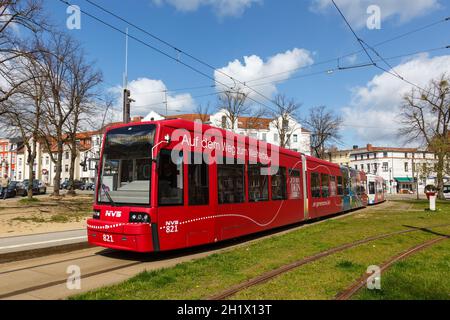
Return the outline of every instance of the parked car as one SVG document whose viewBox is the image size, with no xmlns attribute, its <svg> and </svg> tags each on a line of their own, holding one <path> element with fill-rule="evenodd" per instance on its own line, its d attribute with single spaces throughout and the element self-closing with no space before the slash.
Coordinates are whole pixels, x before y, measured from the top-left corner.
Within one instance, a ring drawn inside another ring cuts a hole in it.
<svg viewBox="0 0 450 320">
<path fill-rule="evenodd" d="M 91 182 L 88 182 L 86 183 L 79 188 L 82 190 L 89 190 L 94 191 L 95 189 L 95 184 Z"/>
<path fill-rule="evenodd" d="M 34 180 L 32 189 L 33 195 L 47 194 L 46 193 L 46 187 L 44 183 L 42 181 L 38 180 Z M 28 195 L 28 191 L 29 181 L 28 179 L 16 184 L 16 189 L 17 195 L 24 197 Z"/>
<path fill-rule="evenodd" d="M 65 181 L 61 183 L 60 188 L 62 189 L 66 189 L 66 190 L 70 189 L 71 184 L 69 180 L 65 180 Z M 75 180 L 74 182 L 75 190 L 77 189 L 81 189 L 81 188 L 85 183 L 79 180 Z"/>
<path fill-rule="evenodd" d="M 2 190 L 2 192 L 0 194 L 0 199 L 2 199 L 4 198 L 4 194 L 6 191 L 6 198 L 14 198 L 17 194 L 17 183 L 19 183 L 15 181 L 11 181 L 9 185 L 7 189 L 8 190 Z"/>
<path fill-rule="evenodd" d="M 446 200 L 450 200 L 450 185 L 444 185 L 443 192 L 444 196 Z"/>
</svg>

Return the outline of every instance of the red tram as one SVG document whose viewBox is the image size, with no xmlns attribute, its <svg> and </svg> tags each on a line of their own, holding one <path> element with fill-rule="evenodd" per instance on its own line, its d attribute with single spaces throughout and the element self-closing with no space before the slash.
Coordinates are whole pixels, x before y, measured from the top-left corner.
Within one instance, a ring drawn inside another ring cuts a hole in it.
<svg viewBox="0 0 450 320">
<path fill-rule="evenodd" d="M 93 218 L 88 220 L 88 241 L 92 244 L 116 249 L 143 252 L 163 251 L 212 243 L 303 221 L 335 214 L 368 206 L 367 176 L 361 172 L 278 147 L 244 136 L 237 135 L 220 129 L 183 120 L 165 120 L 163 121 L 126 124 L 109 128 L 104 137 L 98 175 Z"/>
</svg>

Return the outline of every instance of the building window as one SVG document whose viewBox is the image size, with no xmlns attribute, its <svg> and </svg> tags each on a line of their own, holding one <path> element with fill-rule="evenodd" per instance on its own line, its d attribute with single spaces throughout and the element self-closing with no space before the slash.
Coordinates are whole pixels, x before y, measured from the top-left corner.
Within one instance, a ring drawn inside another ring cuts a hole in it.
<svg viewBox="0 0 450 320">
<path fill-rule="evenodd" d="M 178 206 L 183 205 L 183 155 L 181 151 L 177 159 L 172 159 L 171 150 L 162 150 L 160 154 L 158 173 L 158 204 L 164 206 Z"/>
<path fill-rule="evenodd" d="M 290 190 L 289 191 L 289 199 L 300 199 L 302 198 L 301 193 L 301 174 L 299 170 L 290 170 L 289 179 Z"/>
<path fill-rule="evenodd" d="M 383 167 L 383 172 L 388 172 L 388 166 L 389 166 L 388 162 L 383 162 L 383 166 L 382 169 Z"/>
<path fill-rule="evenodd" d="M 293 135 L 293 142 L 296 143 L 298 142 L 298 135 L 294 134 L 296 135 Z"/>
<path fill-rule="evenodd" d="M 261 165 L 249 165 L 248 168 L 249 200 L 250 202 L 269 201 L 269 195 L 268 172 L 268 167 L 264 167 Z"/>
<path fill-rule="evenodd" d="M 21 181 L 22 179 L 22 172 L 19 172 L 18 175 L 18 180 Z"/>
<path fill-rule="evenodd" d="M 388 153 L 387 152 L 383 152 L 383 157 L 386 158 L 388 157 Z"/>
<path fill-rule="evenodd" d="M 378 170 L 378 164 L 376 163 L 373 164 L 374 169 L 374 173 L 377 174 Z"/>
<path fill-rule="evenodd" d="M 374 153 L 373 155 L 376 160 L 377 157 L 377 153 Z"/>
<path fill-rule="evenodd" d="M 364 171 L 364 164 L 361 164 L 361 171 Z"/>
<path fill-rule="evenodd" d="M 66 173 L 69 172 L 69 166 L 67 163 L 65 166 L 65 171 Z"/>
<path fill-rule="evenodd" d="M 68 160 L 69 158 L 69 153 L 67 150 L 65 153 L 65 159 Z"/>
<path fill-rule="evenodd" d="M 49 156 L 47 156 L 46 159 L 46 165 L 49 165 Z"/>
<path fill-rule="evenodd" d="M 219 204 L 243 203 L 245 199 L 244 198 L 244 168 L 245 168 L 243 164 L 225 164 L 227 159 L 224 159 L 224 164 L 218 165 L 218 194 Z"/>
<path fill-rule="evenodd" d="M 358 165 L 355 165 L 355 170 L 358 170 Z"/>
<path fill-rule="evenodd" d="M 205 205 L 209 204 L 209 188 L 208 165 L 204 162 L 202 154 L 199 154 L 199 159 L 203 159 L 201 164 L 189 164 L 188 169 L 188 183 L 189 201 L 189 205 Z M 195 158 L 195 154 L 192 154 L 191 163 L 193 163 Z"/>
<path fill-rule="evenodd" d="M 408 172 L 409 170 L 409 163 L 407 162 L 405 162 L 404 165 L 405 172 Z"/>
<path fill-rule="evenodd" d="M 360 158 L 362 161 L 364 159 L 364 155 L 361 155 Z"/>
<path fill-rule="evenodd" d="M 405 158 L 408 158 L 408 153 L 405 153 Z"/>
<path fill-rule="evenodd" d="M 321 197 L 320 184 L 320 177 L 318 173 L 311 173 L 311 194 L 313 198 L 319 198 Z"/>
<path fill-rule="evenodd" d="M 267 141 L 267 133 L 262 133 L 262 139 L 263 141 Z"/>
<path fill-rule="evenodd" d="M 285 200 L 287 199 L 286 180 L 286 168 L 280 167 L 276 173 L 272 175 L 272 200 Z"/>
<path fill-rule="evenodd" d="M 367 164 L 367 172 L 370 173 L 371 172 L 371 168 L 370 164 Z"/>
<path fill-rule="evenodd" d="M 355 155 L 354 158 L 355 162 L 357 159 L 357 155 Z"/>
<path fill-rule="evenodd" d="M 367 159 L 371 158 L 370 157 L 369 153 L 368 155 L 367 153 Z"/>
</svg>

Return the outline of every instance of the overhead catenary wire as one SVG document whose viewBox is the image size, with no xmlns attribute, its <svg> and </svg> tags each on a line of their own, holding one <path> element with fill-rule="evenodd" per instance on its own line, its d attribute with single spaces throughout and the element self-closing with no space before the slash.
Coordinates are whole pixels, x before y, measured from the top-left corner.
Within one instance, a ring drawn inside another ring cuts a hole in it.
<svg viewBox="0 0 450 320">
<path fill-rule="evenodd" d="M 249 86 L 244 82 L 228 74 L 206 62 L 179 48 L 173 45 L 159 37 L 153 34 L 131 22 L 107 9 L 100 5 L 90 0 L 84 0 L 87 2 L 110 15 L 133 27 L 149 36 L 158 41 L 162 43 L 176 51 L 178 55 L 182 54 L 224 76 L 232 81 L 236 84 L 236 82 L 245 87 L 264 99 L 276 105 L 276 103 L 270 98 L 260 92 Z M 259 103 L 264 106 L 265 105 L 257 101 L 253 100 L 254 102 Z M 214 80 L 222 85 L 224 84 L 214 79 Z M 236 87 L 230 87 L 227 85 L 225 86 L 233 89 Z M 181 62 L 179 58 L 175 59 L 180 62 Z M 65 1 L 61 0 L 59 1 Z"/>
<path fill-rule="evenodd" d="M 233 80 L 233 79 L 239 82 L 249 88 L 248 83 L 260 80 L 285 73 L 292 72 L 315 65 L 326 64 L 361 52 L 364 50 L 361 50 L 346 54 L 336 58 L 312 64 L 308 66 L 304 66 L 285 71 L 281 73 L 271 75 L 242 82 L 235 78 L 234 78 L 204 61 L 185 51 L 163 39 L 122 17 L 116 14 L 91 0 L 84 0 L 87 2 L 110 15 L 146 34 L 156 40 L 183 54 L 197 62 L 202 64 L 212 69 Z M 445 22 L 450 21 L 450 17 L 447 17 L 428 24 L 386 40 L 380 42 L 374 45 L 374 47 L 380 46 L 407 36 L 424 30 Z M 270 98 L 264 97 L 270 101 L 272 100 Z M 357 36 L 353 29 L 352 30 L 356 36 Z M 358 37 L 358 39 L 363 40 Z"/>
<path fill-rule="evenodd" d="M 221 74 L 235 82 L 237 81 L 258 95 L 275 104 L 273 100 L 250 87 L 248 83 L 275 76 L 275 74 L 243 82 L 227 74 L 221 70 L 202 60 L 161 38 L 124 18 L 100 5 L 90 0 L 84 0 L 87 2 L 106 13 L 142 32 L 156 40 L 175 50 L 179 54 L 181 53 L 201 64 Z M 360 38 L 357 35 L 335 2 L 333 1 L 334 4 L 356 38 L 357 38 L 363 49 L 356 52 L 347 54 L 337 58 L 313 64 L 314 65 L 324 64 L 350 56 L 364 51 L 371 61 L 374 66 L 376 66 L 374 61 L 363 44 L 365 42 Z M 379 46 L 399 39 L 406 36 L 426 29 L 439 24 L 450 20 L 450 17 L 447 17 L 413 30 L 378 43 L 373 46 Z M 310 66 L 302 67 L 283 72 L 283 73 L 292 72 L 296 70 L 300 70 L 301 68 L 312 67 Z M 224 86 L 234 90 L 233 88 L 220 82 L 215 79 L 212 80 Z M 249 99 L 266 107 L 269 107 L 260 102 L 248 97 Z M 203 87 L 196 87 L 192 89 L 200 89 Z M 181 62 L 178 56 L 176 60 L 181 63 Z M 204 86 L 207 87 L 214 87 L 214 85 Z M 66 3 L 69 1 L 59 0 Z M 170 90 L 170 92 L 174 92 L 176 90 Z M 372 46 L 370 48 L 374 50 Z M 211 79 L 212 77 L 208 76 Z"/>
<path fill-rule="evenodd" d="M 216 83 L 218 83 L 225 87 L 230 89 L 234 89 L 234 87 L 231 87 L 219 81 L 199 70 L 195 68 L 184 62 L 180 61 L 179 57 L 175 58 L 163 51 L 143 41 L 136 37 L 132 36 L 132 39 L 139 42 L 144 45 L 156 51 L 194 71 L 208 78 Z M 124 32 L 107 22 L 87 12 L 83 11 L 83 13 L 96 20 L 100 22 L 122 34 L 124 34 Z M 372 63 L 364 65 L 358 67 L 372 66 L 376 66 L 376 64 L 368 53 L 366 47 L 362 46 L 365 51 L 372 62 Z M 247 98 L 253 101 L 266 107 L 269 109 L 274 110 L 261 102 L 254 99 L 250 97 Z M 354 66 L 350 67 L 341 67 L 337 70 L 341 70 L 352 69 L 356 68 L 359 66 Z M 59 0 L 67 5 L 71 5 L 67 0 Z M 243 83 L 247 88 L 252 89 L 253 92 L 257 93 L 254 89 L 250 88 L 246 83 Z M 228 75 L 224 74 L 232 80 L 234 81 L 238 79 L 236 79 Z M 268 100 L 273 102 L 270 98 L 264 97 Z M 219 93 L 207 94 L 210 95 L 220 94 Z M 215 87 L 213 84 L 207 87 Z M 177 49 L 180 53 L 184 53 L 184 52 Z M 209 66 L 215 70 L 217 69 L 211 66 Z M 386 43 L 390 40 L 383 42 Z M 449 19 L 445 19 L 446 22 Z M 356 38 L 361 40 L 359 37 Z M 196 59 L 195 57 L 192 59 Z"/>
<path fill-rule="evenodd" d="M 367 56 L 371 61 L 375 67 L 413 86 L 417 88 L 422 91 L 426 91 L 425 89 L 414 83 L 406 79 L 402 76 L 398 74 L 386 60 L 372 47 L 366 43 L 363 39 L 358 36 L 349 22 L 334 0 L 331 1 L 335 7 L 358 42 L 363 49 Z M 379 66 L 377 63 L 375 63 L 372 57 L 368 52 L 367 48 L 376 53 L 376 55 L 393 71 L 391 71 Z M 430 94 L 436 97 L 433 93 L 430 92 Z M 447 20 L 449 18 L 446 18 L 446 22 Z"/>
<path fill-rule="evenodd" d="M 169 54 L 158 48 L 132 35 L 128 35 L 128 37 L 157 52 L 176 62 L 177 62 L 189 69 L 215 82 L 232 91 L 234 90 L 234 87 L 230 87 L 230 86 L 216 79 L 202 71 L 184 62 L 177 58 L 173 57 Z M 126 32 L 111 24 L 86 11 L 87 10 L 80 9 L 80 12 L 93 19 L 126 36 Z M 247 95 L 246 98 L 252 101 L 257 104 L 263 106 L 272 111 L 276 111 L 275 110 L 262 102 L 255 99 Z M 69 1 L 63 0 L 58 0 L 61 2 L 69 6 L 73 5 Z M 274 103 L 272 100 L 266 97 L 270 101 Z M 256 93 L 256 91 L 252 90 Z"/>
<path fill-rule="evenodd" d="M 306 78 L 318 75 L 329 74 L 333 73 L 337 71 L 341 71 L 351 69 L 356 69 L 364 67 L 372 66 L 372 64 L 368 62 L 364 63 L 358 64 L 336 67 L 338 68 L 329 68 L 314 72 L 303 74 L 285 79 L 274 80 L 260 83 L 253 84 L 253 87 L 265 86 L 266 85 L 282 83 L 288 82 L 299 79 Z M 450 49 L 450 45 L 446 45 L 448 46 L 444 46 L 421 50 L 416 51 L 393 56 L 391 57 L 384 58 L 384 60 L 391 60 L 408 57 L 424 53 L 434 52 L 439 51 L 446 50 Z M 172 93 L 182 91 L 198 90 L 210 88 L 216 88 L 216 85 L 205 85 L 201 86 L 189 87 L 170 89 L 165 91 Z M 140 91 L 133 94 L 139 96 L 144 95 L 163 94 L 165 90 L 159 90 L 155 91 Z M 375 63 L 382 61 L 381 59 L 374 59 Z M 111 84 L 111 86 L 117 86 L 112 84 Z"/>
</svg>

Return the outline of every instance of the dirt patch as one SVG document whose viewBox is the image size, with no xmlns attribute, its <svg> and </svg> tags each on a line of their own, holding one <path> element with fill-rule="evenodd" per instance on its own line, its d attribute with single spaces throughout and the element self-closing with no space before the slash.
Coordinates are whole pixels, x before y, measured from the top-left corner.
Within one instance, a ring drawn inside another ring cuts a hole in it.
<svg viewBox="0 0 450 320">
<path fill-rule="evenodd" d="M 79 195 L 74 197 L 68 197 L 52 198 L 48 196 L 43 197 L 39 197 L 39 201 L 28 202 L 21 199 L 13 199 L 0 203 L 0 237 L 4 237 L 11 236 L 69 230 L 84 228 L 86 225 L 86 221 L 91 215 L 93 201 L 92 196 Z"/>
</svg>

